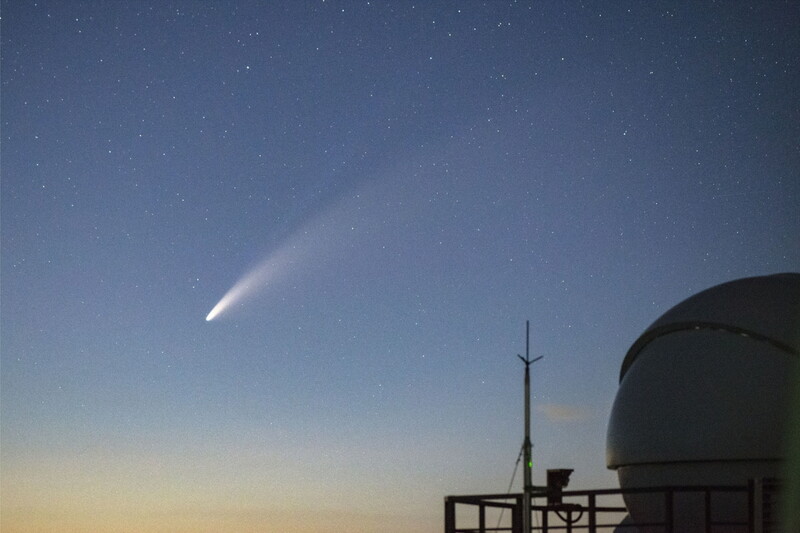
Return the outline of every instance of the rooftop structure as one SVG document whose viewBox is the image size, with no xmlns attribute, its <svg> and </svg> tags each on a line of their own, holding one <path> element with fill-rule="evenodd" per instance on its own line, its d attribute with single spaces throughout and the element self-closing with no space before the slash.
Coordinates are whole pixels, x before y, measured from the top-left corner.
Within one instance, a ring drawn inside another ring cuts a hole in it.
<svg viewBox="0 0 800 533">
<path fill-rule="evenodd" d="M 530 507 L 539 519 L 523 520 L 524 495 L 508 495 L 505 500 L 496 495 L 451 497 L 446 498 L 446 533 L 468 530 L 456 528 L 455 504 L 478 506 L 480 527 L 471 531 L 486 531 L 485 510 L 508 506 L 510 525 L 494 530 L 523 531 L 532 523 L 531 531 L 549 531 L 554 520 L 560 530 L 608 531 L 615 528 L 633 533 L 713 531 L 717 533 L 776 531 L 777 490 L 787 454 L 786 428 L 790 415 L 792 391 L 800 364 L 800 273 L 787 273 L 731 281 L 693 295 L 664 313 L 633 343 L 622 362 L 619 388 L 610 416 L 607 438 L 607 466 L 618 473 L 620 489 L 563 492 L 563 486 L 533 487 L 534 495 L 547 498 L 547 504 Z M 610 495 L 622 496 L 626 507 L 597 503 Z"/>
</svg>

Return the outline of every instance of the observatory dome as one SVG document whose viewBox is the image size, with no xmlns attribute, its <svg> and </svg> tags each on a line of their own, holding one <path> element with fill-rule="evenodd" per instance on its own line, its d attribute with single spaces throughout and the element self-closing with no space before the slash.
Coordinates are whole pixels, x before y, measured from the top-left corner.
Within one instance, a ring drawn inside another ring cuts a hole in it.
<svg viewBox="0 0 800 533">
<path fill-rule="evenodd" d="M 751 478 L 778 477 L 784 452 L 782 438 L 787 417 L 794 368 L 800 358 L 800 274 L 788 273 L 742 279 L 722 284 L 698 293 L 675 306 L 654 322 L 632 345 L 622 363 L 619 389 L 612 409 L 607 436 L 607 466 L 616 470 L 622 488 L 692 485 L 744 485 Z M 645 497 L 629 498 L 625 502 L 635 522 L 659 520 Z M 729 501 L 730 520 L 738 520 L 742 506 Z M 692 511 L 687 507 L 685 515 L 690 516 Z"/>
</svg>

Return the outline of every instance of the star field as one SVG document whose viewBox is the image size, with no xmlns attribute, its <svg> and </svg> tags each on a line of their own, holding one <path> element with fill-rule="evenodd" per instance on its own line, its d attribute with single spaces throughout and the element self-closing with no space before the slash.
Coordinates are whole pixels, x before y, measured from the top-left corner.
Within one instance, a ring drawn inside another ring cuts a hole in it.
<svg viewBox="0 0 800 533">
<path fill-rule="evenodd" d="M 623 355 L 642 331 L 670 306 L 711 285 L 742 277 L 800 269 L 800 105 L 800 10 L 792 2 L 672 4 L 611 3 L 306 1 L 300 2 L 2 2 L 0 284 L 2 493 L 0 527 L 5 531 L 441 531 L 443 495 L 506 491 L 522 439 L 522 365 L 525 319 L 531 320 L 532 354 L 546 356 L 533 369 L 534 483 L 550 468 L 574 468 L 571 487 L 616 487 L 604 463 L 605 429 Z M 271 260 L 268 281 L 211 323 L 205 317 L 238 279 Z"/>
</svg>

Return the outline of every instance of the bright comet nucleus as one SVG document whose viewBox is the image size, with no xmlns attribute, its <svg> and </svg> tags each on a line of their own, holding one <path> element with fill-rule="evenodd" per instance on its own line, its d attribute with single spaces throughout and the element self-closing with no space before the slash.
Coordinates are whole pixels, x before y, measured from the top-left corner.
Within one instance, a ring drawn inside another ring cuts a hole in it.
<svg viewBox="0 0 800 533">
<path fill-rule="evenodd" d="M 215 305 L 212 309 L 208 314 L 205 320 L 210 321 L 214 319 L 225 307 L 224 299 Z"/>
</svg>

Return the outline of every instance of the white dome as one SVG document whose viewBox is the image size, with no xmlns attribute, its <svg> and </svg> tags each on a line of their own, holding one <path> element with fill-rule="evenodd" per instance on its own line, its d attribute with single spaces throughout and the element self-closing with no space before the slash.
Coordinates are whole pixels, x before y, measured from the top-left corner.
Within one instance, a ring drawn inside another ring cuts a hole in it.
<svg viewBox="0 0 800 533">
<path fill-rule="evenodd" d="M 779 274 L 733 281 L 714 287 L 693 296 L 672 308 L 650 326 L 631 347 L 622 364 L 619 388 L 610 417 L 607 439 L 607 466 L 617 470 L 622 488 L 674 485 L 743 485 L 752 477 L 778 477 L 784 452 L 782 437 L 787 416 L 793 369 L 800 358 L 800 274 Z M 634 520 L 653 519 L 643 502 L 628 498 L 627 503 Z"/>
<path fill-rule="evenodd" d="M 725 329 L 733 332 L 747 334 L 773 344 L 796 355 L 800 352 L 800 273 L 784 273 L 774 275 L 739 279 L 715 286 L 692 296 L 670 309 L 646 329 L 628 351 L 621 367 L 620 380 L 645 346 L 654 339 L 675 331 L 697 329 Z"/>
</svg>

